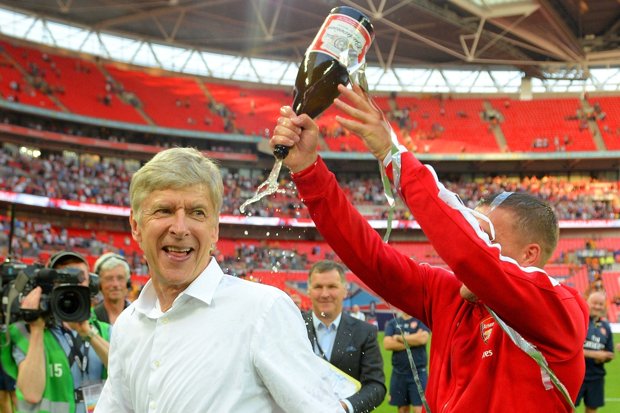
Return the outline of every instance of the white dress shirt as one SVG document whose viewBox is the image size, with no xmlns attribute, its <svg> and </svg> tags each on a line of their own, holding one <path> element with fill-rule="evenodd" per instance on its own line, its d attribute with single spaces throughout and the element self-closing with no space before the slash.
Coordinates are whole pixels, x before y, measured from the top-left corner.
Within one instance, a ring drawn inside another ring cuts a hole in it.
<svg viewBox="0 0 620 413">
<path fill-rule="evenodd" d="M 313 354 L 299 310 L 285 293 L 275 288 L 224 275 L 213 258 L 207 268 L 177 298 L 170 309 L 164 313 L 160 309 L 153 285 L 148 282 L 137 300 L 120 315 L 114 326 L 109 359 L 109 376 L 96 408 L 96 413 L 186 413 L 217 413 L 226 412 L 245 413 L 292 412 L 323 413 L 344 411 L 327 382 L 328 368 Z"/>
</svg>

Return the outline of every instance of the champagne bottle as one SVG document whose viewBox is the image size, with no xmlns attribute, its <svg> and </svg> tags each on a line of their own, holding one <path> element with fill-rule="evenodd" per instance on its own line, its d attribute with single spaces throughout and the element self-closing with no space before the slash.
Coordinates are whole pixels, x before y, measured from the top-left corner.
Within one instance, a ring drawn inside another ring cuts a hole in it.
<svg viewBox="0 0 620 413">
<path fill-rule="evenodd" d="M 296 77 L 292 109 L 297 114 L 305 113 L 314 118 L 328 108 L 339 94 L 337 88 L 339 84 L 347 85 L 349 81 L 349 70 L 364 63 L 366 53 L 371 44 L 374 37 L 374 29 L 368 17 L 361 12 L 345 5 L 332 9 L 306 52 Z M 288 154 L 289 148 L 283 145 L 275 145 L 274 154 L 278 159 L 284 159 Z"/>
</svg>

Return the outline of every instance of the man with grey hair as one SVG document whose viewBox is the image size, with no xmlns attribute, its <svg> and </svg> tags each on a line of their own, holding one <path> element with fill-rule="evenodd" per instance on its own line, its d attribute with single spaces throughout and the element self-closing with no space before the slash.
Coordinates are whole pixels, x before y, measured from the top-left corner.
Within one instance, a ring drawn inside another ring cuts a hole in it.
<svg viewBox="0 0 620 413">
<path fill-rule="evenodd" d="M 225 274 L 211 255 L 219 236 L 218 224 L 223 192 L 223 183 L 218 167 L 194 148 L 173 148 L 161 152 L 134 174 L 130 186 L 130 223 L 133 236 L 143 251 L 149 267 L 150 278 L 138 298 L 117 319 L 110 353 L 109 376 L 96 409 L 97 413 L 144 412 L 148 411 L 217 413 L 222 412 L 343 412 L 342 408 L 327 381 L 330 372 L 312 352 L 299 310 L 285 293 L 273 287 L 245 281 Z"/>
<path fill-rule="evenodd" d="M 128 263 L 123 256 L 110 252 L 102 255 L 98 258 L 93 267 L 94 271 L 99 277 L 99 283 L 100 291 L 103 297 L 103 301 L 94 307 L 94 313 L 99 320 L 113 325 L 121 312 L 130 304 L 127 299 L 130 282 L 131 271 Z"/>
</svg>

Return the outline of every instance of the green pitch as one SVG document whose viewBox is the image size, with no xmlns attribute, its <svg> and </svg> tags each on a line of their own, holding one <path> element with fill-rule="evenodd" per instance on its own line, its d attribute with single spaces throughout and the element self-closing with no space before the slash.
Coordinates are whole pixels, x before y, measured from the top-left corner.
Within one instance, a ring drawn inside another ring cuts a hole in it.
<svg viewBox="0 0 620 413">
<path fill-rule="evenodd" d="M 615 413 L 620 412 L 620 353 L 617 353 L 616 359 L 606 365 L 607 375 L 605 385 L 605 389 L 606 405 L 602 408 L 598 409 L 597 413 Z M 389 382 L 392 370 L 391 361 L 391 352 L 384 350 L 382 345 L 383 337 L 383 333 L 379 331 L 379 340 L 384 362 L 384 369 L 386 377 L 386 383 L 389 392 Z M 396 413 L 397 408 L 388 404 L 388 397 L 374 412 L 379 413 Z M 614 343 L 620 343 L 620 334 L 614 334 Z M 577 412 L 580 413 L 584 411 L 583 403 L 577 408 Z"/>
</svg>

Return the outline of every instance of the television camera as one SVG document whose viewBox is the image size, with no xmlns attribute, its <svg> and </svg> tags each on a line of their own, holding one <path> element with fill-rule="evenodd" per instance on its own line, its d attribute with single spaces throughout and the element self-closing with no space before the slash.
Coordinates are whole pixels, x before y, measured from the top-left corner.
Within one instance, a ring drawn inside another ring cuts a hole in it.
<svg viewBox="0 0 620 413">
<path fill-rule="evenodd" d="M 90 287 L 80 285 L 84 278 L 83 272 L 78 269 L 72 268 L 54 269 L 46 268 L 39 264 L 28 265 L 20 262 L 7 260 L 0 265 L 0 286 L 2 293 L 2 308 L 4 323 L 8 324 L 19 320 L 32 321 L 39 317 L 43 318 L 47 321 L 54 319 L 60 321 L 77 322 L 89 319 L 90 315 L 90 296 L 98 290 L 98 277 L 94 274 L 90 274 Z M 36 287 L 41 287 L 42 293 L 38 310 L 28 310 L 19 308 L 22 298 Z"/>
</svg>

